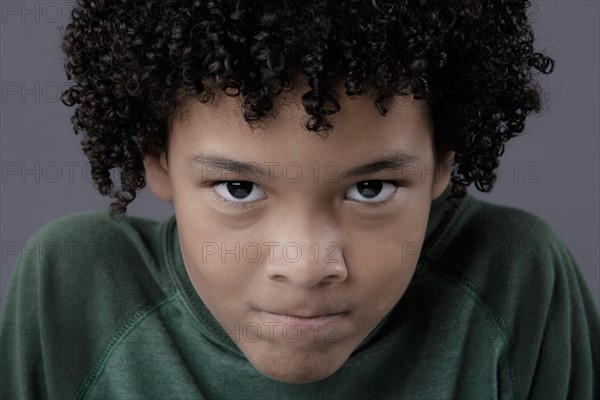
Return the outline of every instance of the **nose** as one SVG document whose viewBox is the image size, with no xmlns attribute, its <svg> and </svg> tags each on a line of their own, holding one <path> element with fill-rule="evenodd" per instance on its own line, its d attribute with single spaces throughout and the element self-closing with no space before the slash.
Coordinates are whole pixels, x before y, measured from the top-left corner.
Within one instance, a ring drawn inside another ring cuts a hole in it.
<svg viewBox="0 0 600 400">
<path fill-rule="evenodd" d="M 294 286 L 307 288 L 316 286 L 322 283 L 342 282 L 347 279 L 348 271 L 340 246 L 334 242 L 306 242 L 302 245 L 297 241 L 290 241 L 286 242 L 270 242 L 273 253 L 267 264 L 267 274 L 269 279 L 288 282 Z"/>
<path fill-rule="evenodd" d="M 287 283 L 296 287 L 309 288 L 325 283 L 341 282 L 347 279 L 348 271 L 341 241 L 338 239 L 342 236 L 336 233 L 335 228 L 330 226 L 311 224 L 310 219 L 303 219 L 302 223 L 290 224 L 290 229 L 285 229 L 286 223 L 282 221 L 278 228 L 279 238 L 285 237 L 289 239 L 284 241 L 275 241 L 270 243 L 271 248 L 270 257 L 267 263 L 266 272 L 269 279 Z"/>
</svg>

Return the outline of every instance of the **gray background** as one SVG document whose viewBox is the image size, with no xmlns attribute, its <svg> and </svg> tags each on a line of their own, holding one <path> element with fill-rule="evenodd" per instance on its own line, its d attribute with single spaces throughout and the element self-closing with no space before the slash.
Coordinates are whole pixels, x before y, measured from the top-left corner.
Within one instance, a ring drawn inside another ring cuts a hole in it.
<svg viewBox="0 0 600 400">
<path fill-rule="evenodd" d="M 479 198 L 528 210 L 545 220 L 567 244 L 573 253 L 598 304 L 600 295 L 599 260 L 599 90 L 600 7 L 598 1 L 569 1 L 537 1 L 538 10 L 530 10 L 536 33 L 536 49 L 545 51 L 557 60 L 555 72 L 541 81 L 550 94 L 548 109 L 540 115 L 530 118 L 524 135 L 510 143 L 502 160 L 500 178 L 492 194 L 482 194 L 472 187 L 469 191 Z M 69 119 L 73 109 L 62 105 L 58 97 L 67 81 L 62 69 L 62 54 L 59 47 L 61 28 L 65 26 L 73 3 L 65 1 L 2 1 L 1 6 L 1 62 L 0 79 L 2 86 L 0 125 L 1 166 L 0 241 L 2 247 L 0 301 L 4 300 L 7 284 L 18 255 L 15 253 L 34 232 L 51 220 L 77 211 L 106 209 L 109 201 L 98 194 L 92 186 L 84 157 L 79 146 L 80 138 L 74 135 Z M 128 209 L 130 214 L 159 219 L 165 218 L 173 213 L 171 207 L 155 198 L 145 189 Z"/>
</svg>

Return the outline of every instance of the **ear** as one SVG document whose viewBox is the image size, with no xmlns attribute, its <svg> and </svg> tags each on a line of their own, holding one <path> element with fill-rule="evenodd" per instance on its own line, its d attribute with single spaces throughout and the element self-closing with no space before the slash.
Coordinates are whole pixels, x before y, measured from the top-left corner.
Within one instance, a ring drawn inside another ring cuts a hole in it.
<svg viewBox="0 0 600 400">
<path fill-rule="evenodd" d="M 156 148 L 150 148 L 148 151 L 143 160 L 146 174 L 146 181 L 152 192 L 159 198 L 166 201 L 171 201 L 172 197 L 170 181 L 168 173 L 168 166 L 165 152 Z"/>
<path fill-rule="evenodd" d="M 448 186 L 449 181 L 452 169 L 452 166 L 454 158 L 454 152 L 446 149 L 442 149 L 438 154 L 436 164 L 433 182 L 432 193 L 432 200 L 434 200 L 440 196 Z"/>
</svg>

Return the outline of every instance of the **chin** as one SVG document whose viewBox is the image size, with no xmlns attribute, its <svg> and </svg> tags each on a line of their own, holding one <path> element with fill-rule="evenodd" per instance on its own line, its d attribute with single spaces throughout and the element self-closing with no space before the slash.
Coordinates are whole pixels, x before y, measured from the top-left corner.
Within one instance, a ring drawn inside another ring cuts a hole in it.
<svg viewBox="0 0 600 400">
<path fill-rule="evenodd" d="M 332 375 L 341 367 L 351 354 L 351 352 L 340 354 L 331 354 L 331 352 L 317 353 L 306 351 L 296 352 L 298 351 L 285 354 L 273 352 L 260 355 L 246 355 L 253 366 L 262 374 L 271 379 L 285 383 L 304 384 L 315 382 L 325 379 Z"/>
<path fill-rule="evenodd" d="M 300 368 L 293 370 L 274 370 L 270 368 L 263 370 L 257 368 L 261 373 L 269 378 L 283 383 L 300 384 L 307 384 L 319 381 L 327 378 L 335 373 L 341 365 L 334 368 L 325 369 L 321 368 L 310 369 Z"/>
</svg>

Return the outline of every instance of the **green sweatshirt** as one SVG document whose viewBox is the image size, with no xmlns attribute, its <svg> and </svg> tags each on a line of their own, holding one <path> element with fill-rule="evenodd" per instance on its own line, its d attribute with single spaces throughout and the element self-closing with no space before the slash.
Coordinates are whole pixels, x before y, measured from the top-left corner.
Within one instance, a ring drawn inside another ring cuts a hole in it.
<svg viewBox="0 0 600 400">
<path fill-rule="evenodd" d="M 105 213 L 82 213 L 55 220 L 36 233 L 22 253 L 13 274 L 2 315 L 1 399 L 41 398 L 62 399 L 288 399 L 592 399 L 600 394 L 600 315 L 570 251 L 542 220 L 524 211 L 480 201 L 468 195 L 452 218 L 443 218 L 448 190 L 433 203 L 425 243 L 414 277 L 397 305 L 332 376 L 311 384 L 287 384 L 268 379 L 252 367 L 224 328 L 213 318 L 191 285 L 182 262 L 175 217 L 162 222 L 132 217 L 113 222 Z"/>
</svg>

